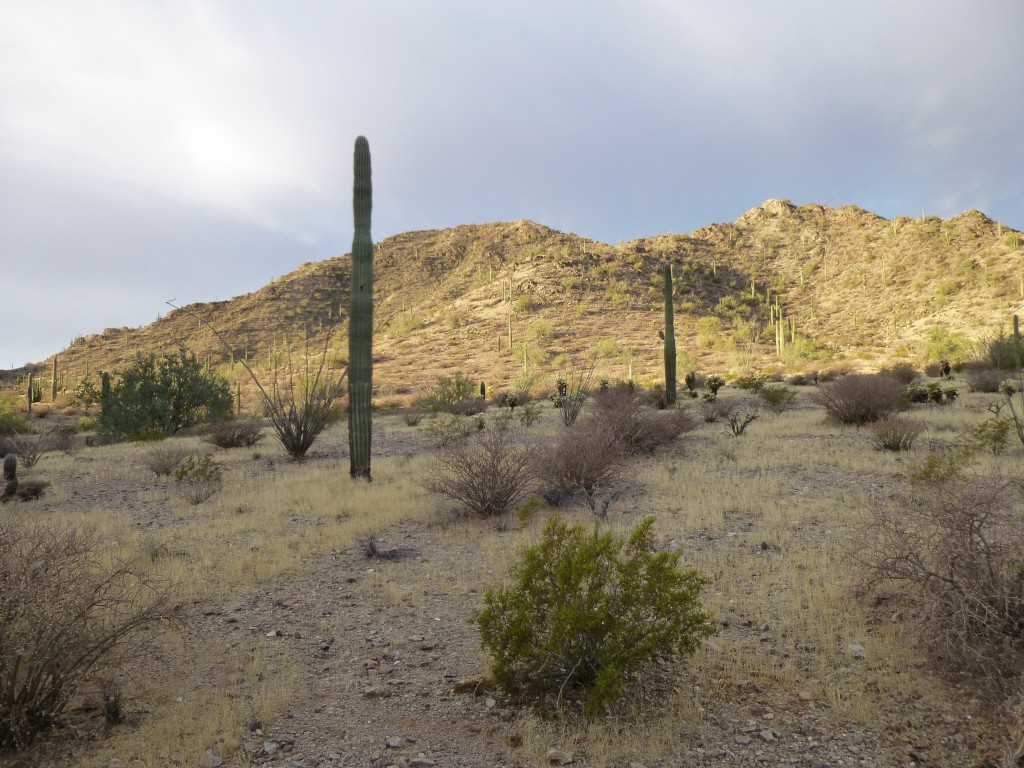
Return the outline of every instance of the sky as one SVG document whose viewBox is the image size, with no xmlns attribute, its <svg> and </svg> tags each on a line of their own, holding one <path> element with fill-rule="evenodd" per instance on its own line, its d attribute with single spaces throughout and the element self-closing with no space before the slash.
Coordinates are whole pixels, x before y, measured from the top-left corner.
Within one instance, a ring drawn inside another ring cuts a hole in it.
<svg viewBox="0 0 1024 768">
<path fill-rule="evenodd" d="M 0 369 L 45 360 L 81 335 L 149 323 L 175 303 L 222 300 L 253 291 L 303 263 L 347 254 L 352 243 L 352 155 L 355 136 L 366 135 L 373 155 L 373 239 L 409 231 L 522 219 L 610 243 L 727 222 L 770 198 L 833 205 L 855 204 L 884 216 L 953 215 L 973 207 L 1015 229 L 1024 229 L 1024 4 L 1014 0 L 568 0 L 293 0 L 0 0 L 0 317 Z"/>
</svg>

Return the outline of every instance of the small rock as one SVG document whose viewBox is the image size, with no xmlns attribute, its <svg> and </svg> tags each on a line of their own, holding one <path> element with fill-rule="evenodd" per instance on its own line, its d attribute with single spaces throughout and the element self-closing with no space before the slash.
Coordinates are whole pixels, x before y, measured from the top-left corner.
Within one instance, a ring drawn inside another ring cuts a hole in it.
<svg viewBox="0 0 1024 768">
<path fill-rule="evenodd" d="M 735 743 L 742 745 L 747 745 L 751 743 L 751 738 L 745 735 L 737 735 L 734 739 Z"/>
<path fill-rule="evenodd" d="M 802 701 L 812 701 L 813 697 L 811 693 L 805 690 L 798 691 L 798 698 Z"/>
<path fill-rule="evenodd" d="M 362 694 L 363 698 L 373 699 L 386 697 L 387 693 L 386 689 L 381 686 L 369 686 L 363 689 Z"/>
<path fill-rule="evenodd" d="M 223 763 L 222 758 L 215 752 L 211 749 L 207 749 L 202 756 L 199 763 L 201 768 L 219 768 Z"/>
<path fill-rule="evenodd" d="M 851 656 L 855 659 L 864 659 L 866 656 L 866 652 L 863 646 L 858 644 L 849 644 L 848 650 Z"/>
<path fill-rule="evenodd" d="M 393 749 L 398 749 L 402 747 L 404 743 L 404 739 L 402 737 L 392 736 L 386 738 L 386 744 L 388 748 Z"/>
<path fill-rule="evenodd" d="M 567 752 L 559 749 L 552 748 L 548 750 L 546 757 L 548 763 L 555 765 L 568 765 L 574 763 L 574 756 L 571 752 Z"/>
<path fill-rule="evenodd" d="M 270 756 L 274 754 L 278 751 L 279 747 L 277 743 L 272 741 L 265 741 L 262 750 L 265 755 Z"/>
<path fill-rule="evenodd" d="M 429 768 L 436 765 L 435 761 L 427 758 L 422 754 L 409 760 L 408 765 L 412 768 Z"/>
<path fill-rule="evenodd" d="M 493 709 L 496 705 L 496 700 L 492 698 L 487 698 L 485 701 L 485 705 L 487 709 Z"/>
<path fill-rule="evenodd" d="M 772 742 L 776 740 L 774 733 L 769 729 L 764 730 L 760 731 L 759 735 L 763 741 L 768 742 Z"/>
</svg>

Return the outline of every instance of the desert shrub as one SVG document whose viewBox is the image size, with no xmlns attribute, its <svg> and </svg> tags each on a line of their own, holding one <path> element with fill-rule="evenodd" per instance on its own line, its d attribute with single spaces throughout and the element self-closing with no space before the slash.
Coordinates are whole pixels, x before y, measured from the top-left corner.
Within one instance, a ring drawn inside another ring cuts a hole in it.
<svg viewBox="0 0 1024 768">
<path fill-rule="evenodd" d="M 880 450 L 901 451 L 910 450 L 916 440 L 924 430 L 924 425 L 916 421 L 901 418 L 897 416 L 891 416 L 874 422 L 869 425 L 869 435 L 876 448 Z"/>
<path fill-rule="evenodd" d="M 655 551 L 652 518 L 645 519 L 626 539 L 595 527 L 590 534 L 581 526 L 569 526 L 556 515 L 548 524 L 539 543 L 527 549 L 512 570 L 510 583 L 486 589 L 483 609 L 475 616 L 483 644 L 493 659 L 492 674 L 499 685 L 513 696 L 545 706 L 559 707 L 570 697 L 581 701 L 588 716 L 611 708 L 626 690 L 627 676 L 656 658 L 693 654 L 712 631 L 709 614 L 702 610 L 699 595 L 708 578 L 694 569 L 679 569 L 679 552 Z"/>
<path fill-rule="evenodd" d="M 1002 384 L 1006 377 L 1005 373 L 996 368 L 982 367 L 984 368 L 971 367 L 966 370 L 964 375 L 969 387 L 972 392 L 989 393 L 995 393 L 999 392 Z"/>
<path fill-rule="evenodd" d="M 730 433 L 734 436 L 742 436 L 747 426 L 759 418 L 759 404 L 757 400 L 743 398 L 721 402 L 724 407 L 721 417 L 725 422 Z"/>
<path fill-rule="evenodd" d="M 185 458 L 174 471 L 174 478 L 178 492 L 193 505 L 198 505 L 206 501 L 219 491 L 223 485 L 223 471 L 221 466 L 214 461 L 212 455 L 206 454 L 202 456 L 191 455 Z"/>
<path fill-rule="evenodd" d="M 541 416 L 540 406 L 538 402 L 534 401 L 526 401 L 518 408 L 518 418 L 521 425 L 528 428 L 538 421 Z"/>
<path fill-rule="evenodd" d="M 983 451 L 995 456 L 1001 455 L 1008 445 L 1012 424 L 1010 420 L 997 415 L 978 424 L 969 430 L 963 439 L 963 446 L 969 451 Z"/>
<path fill-rule="evenodd" d="M 449 413 L 460 416 L 473 416 L 485 412 L 487 404 L 484 400 L 477 397 L 460 400 L 445 406 L 444 409 Z"/>
<path fill-rule="evenodd" d="M 438 454 L 423 484 L 428 491 L 457 502 L 469 510 L 483 517 L 499 516 L 515 506 L 529 485 L 531 461 L 529 448 L 515 440 L 515 434 L 508 430 L 485 430 L 470 439 L 450 445 Z"/>
<path fill-rule="evenodd" d="M 933 381 L 926 384 L 915 383 L 908 386 L 904 393 L 905 399 L 911 403 L 949 404 L 955 401 L 958 396 L 958 390 L 950 386 L 944 386 L 938 382 Z"/>
<path fill-rule="evenodd" d="M 79 685 L 101 669 L 116 669 L 125 652 L 138 654 L 143 633 L 175 619 L 170 590 L 133 564 L 110 559 L 101 551 L 100 538 L 94 529 L 46 522 L 6 512 L 0 519 L 0 650 L 0 748 L 22 747 L 55 721 Z"/>
<path fill-rule="evenodd" d="M 898 363 L 882 369 L 878 373 L 893 377 L 905 385 L 909 385 L 921 376 L 919 373 L 910 363 Z"/>
<path fill-rule="evenodd" d="M 270 423 L 273 435 L 288 455 L 294 459 L 302 459 L 327 427 L 338 420 L 341 414 L 338 403 L 346 392 L 347 371 L 337 376 L 329 370 L 326 347 L 317 358 L 311 361 L 309 354 L 305 355 L 301 370 L 289 353 L 285 369 L 280 377 L 276 373 L 268 388 L 264 387 L 251 369 L 245 366 L 257 388 L 263 411 Z"/>
<path fill-rule="evenodd" d="M 20 433 L 12 434 L 0 438 L 2 445 L 0 452 L 4 455 L 12 453 L 18 456 L 21 464 L 26 468 L 32 468 L 43 455 L 55 450 L 70 450 L 72 438 L 64 428 L 57 426 L 49 426 L 37 433 Z"/>
<path fill-rule="evenodd" d="M 963 456 L 958 454 L 930 455 L 913 470 L 911 486 L 906 491 L 881 501 L 863 529 L 863 538 L 855 556 L 865 568 L 865 585 L 876 590 L 896 589 L 915 606 L 907 615 L 920 625 L 922 643 L 928 646 L 936 664 L 950 673 L 975 675 L 984 682 L 975 691 L 980 694 L 998 694 L 1018 685 L 1024 665 L 1024 531 L 1019 480 L 998 475 L 984 476 L 967 473 Z"/>
<path fill-rule="evenodd" d="M 758 392 L 763 388 L 767 380 L 767 376 L 763 374 L 749 374 L 736 378 L 733 383 L 737 388 L 749 391 Z"/>
<path fill-rule="evenodd" d="M 706 392 L 711 394 L 712 397 L 716 396 L 720 388 L 726 384 L 724 378 L 718 375 L 710 375 L 704 378 L 703 386 Z"/>
<path fill-rule="evenodd" d="M 219 376 L 205 370 L 195 355 L 181 350 L 175 355 L 138 355 L 132 365 L 120 373 L 119 380 L 111 387 L 108 395 L 101 399 L 101 409 L 98 419 L 102 436 L 109 441 L 135 437 L 147 429 L 169 435 L 196 424 L 230 418 L 233 408 L 233 399 L 227 382 Z"/>
<path fill-rule="evenodd" d="M 904 397 L 904 386 L 897 380 L 889 376 L 874 374 L 849 374 L 827 384 L 820 386 L 818 390 L 810 395 L 810 400 L 824 408 L 831 419 L 844 424 L 861 425 L 881 419 L 903 410 L 907 407 Z"/>
<path fill-rule="evenodd" d="M 841 365 L 820 371 L 817 375 L 817 383 L 829 383 L 834 382 L 852 373 L 848 367 Z"/>
<path fill-rule="evenodd" d="M 243 447 L 252 447 L 264 439 L 263 425 L 259 420 L 245 419 L 237 419 L 219 423 L 212 426 L 203 438 L 204 442 L 223 449 Z"/>
<path fill-rule="evenodd" d="M 402 422 L 411 427 L 418 426 L 424 416 L 424 410 L 417 405 L 413 405 L 406 409 L 402 413 Z"/>
<path fill-rule="evenodd" d="M 559 410 L 564 425 L 569 426 L 573 424 L 579 416 L 589 395 L 591 383 L 594 372 L 594 363 L 589 368 L 578 371 L 572 370 L 567 379 L 559 379 L 556 392 L 552 398 L 552 402 Z"/>
<path fill-rule="evenodd" d="M 800 373 L 790 376 L 786 383 L 792 386 L 808 386 L 817 383 L 817 372 L 813 373 Z"/>
<path fill-rule="evenodd" d="M 78 419 L 75 430 L 80 433 L 94 431 L 97 426 L 97 421 L 94 417 L 88 416 L 83 416 Z"/>
<path fill-rule="evenodd" d="M 477 401 L 479 408 L 483 407 L 478 398 L 478 383 L 470 379 L 461 371 L 457 371 L 453 376 L 437 376 L 433 386 L 423 399 L 424 405 L 432 412 L 446 411 L 454 412 L 452 408 L 467 401 Z"/>
<path fill-rule="evenodd" d="M 438 417 L 428 423 L 425 431 L 436 443 L 440 448 L 468 438 L 477 430 L 473 421 L 459 416 L 449 414 Z"/>
<path fill-rule="evenodd" d="M 779 414 L 795 406 L 796 393 L 788 387 L 771 386 L 767 386 L 758 391 L 758 395 L 768 409 L 774 413 Z"/>
<path fill-rule="evenodd" d="M 599 421 L 584 419 L 559 434 L 555 440 L 537 453 L 534 471 L 543 488 L 542 494 L 548 502 L 557 505 L 562 498 L 580 494 L 592 511 L 597 512 L 597 500 L 601 493 L 613 492 L 625 481 L 627 452 L 611 427 Z"/>
<path fill-rule="evenodd" d="M 670 442 L 678 436 L 687 424 L 676 416 L 676 410 L 663 413 L 642 404 L 642 395 L 629 385 L 618 385 L 607 390 L 596 392 L 585 420 L 593 420 L 608 426 L 627 452 L 632 454 L 649 453 L 659 446 Z"/>
<path fill-rule="evenodd" d="M 695 407 L 698 415 L 702 418 L 705 423 L 715 423 L 728 411 L 730 406 L 726 401 L 712 400 L 702 400 L 697 403 Z"/>
<path fill-rule="evenodd" d="M 951 332 L 942 327 L 935 327 L 928 332 L 924 350 L 924 358 L 931 363 L 946 361 L 950 361 L 956 364 L 974 358 L 974 351 L 971 341 L 963 334 L 959 332 Z"/>
<path fill-rule="evenodd" d="M 1017 365 L 1017 360 L 1024 356 L 1024 350 L 1018 347 L 1019 340 L 1001 329 L 997 335 L 986 338 L 981 341 L 982 350 L 985 358 L 993 368 L 1005 370 L 1014 370 Z"/>
<path fill-rule="evenodd" d="M 193 454 L 192 450 L 173 441 L 168 441 L 167 443 L 151 449 L 145 454 L 142 460 L 144 465 L 158 477 L 170 477 L 184 460 Z"/>
</svg>

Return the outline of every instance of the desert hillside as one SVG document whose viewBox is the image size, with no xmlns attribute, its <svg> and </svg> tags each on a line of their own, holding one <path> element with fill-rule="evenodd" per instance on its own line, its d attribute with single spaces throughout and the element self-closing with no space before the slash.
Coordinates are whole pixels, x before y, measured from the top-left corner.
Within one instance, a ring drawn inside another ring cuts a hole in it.
<svg viewBox="0 0 1024 768">
<path fill-rule="evenodd" d="M 681 368 L 735 374 L 747 368 L 797 370 L 823 367 L 839 357 L 867 370 L 900 358 L 920 363 L 929 339 L 947 332 L 974 339 L 997 332 L 1024 303 L 1024 270 L 1020 264 L 1021 234 L 971 210 L 947 220 L 933 217 L 885 219 L 855 206 L 795 205 L 771 199 L 729 224 L 713 224 L 689 234 L 665 234 L 613 245 L 559 232 L 530 221 L 461 226 L 441 231 L 407 232 L 376 243 L 376 393 L 379 398 L 401 397 L 425 388 L 434 375 L 457 370 L 501 388 L 520 372 L 543 377 L 595 360 L 602 375 L 645 382 L 660 379 L 662 309 L 661 266 L 670 262 L 675 269 L 676 329 Z M 233 357 L 245 359 L 258 371 L 268 371 L 292 354 L 328 347 L 333 366 L 345 363 L 348 256 L 307 264 L 250 294 L 171 311 L 143 328 L 113 328 L 81 336 L 67 349 L 57 351 L 62 381 L 75 381 L 88 372 L 122 368 L 136 352 L 167 351 L 184 345 L 245 386 L 247 376 Z M 196 313 L 216 327 L 232 347 L 230 351 L 196 320 Z M 776 305 L 784 318 L 785 346 L 776 348 Z M 40 361 L 35 372 L 48 374 L 50 361 Z"/>
</svg>

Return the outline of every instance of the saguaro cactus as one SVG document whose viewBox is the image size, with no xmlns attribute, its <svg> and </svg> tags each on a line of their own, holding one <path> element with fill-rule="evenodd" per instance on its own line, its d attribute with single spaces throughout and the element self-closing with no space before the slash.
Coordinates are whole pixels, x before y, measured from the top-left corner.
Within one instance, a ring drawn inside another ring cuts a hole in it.
<svg viewBox="0 0 1024 768">
<path fill-rule="evenodd" d="M 664 340 L 665 390 L 665 403 L 672 406 L 676 401 L 677 390 L 676 377 L 676 352 L 674 332 L 674 316 L 673 277 L 671 264 L 665 264 L 663 268 L 664 286 L 663 285 L 665 319 Z"/>
<path fill-rule="evenodd" d="M 51 387 L 51 402 L 56 401 L 57 392 L 58 370 L 58 360 L 57 355 L 54 355 L 52 366 Z"/>
<path fill-rule="evenodd" d="M 373 273 L 372 256 L 373 246 L 370 232 L 372 201 L 371 168 L 369 145 L 365 137 L 360 136 L 355 141 L 353 198 L 354 232 L 352 250 L 350 315 L 349 322 L 349 424 L 350 476 L 371 480 L 371 433 Z"/>
<path fill-rule="evenodd" d="M 27 399 L 27 414 L 30 419 L 32 415 L 33 397 L 34 393 L 33 390 L 33 373 L 29 371 L 27 383 L 27 391 L 26 395 Z"/>
</svg>

